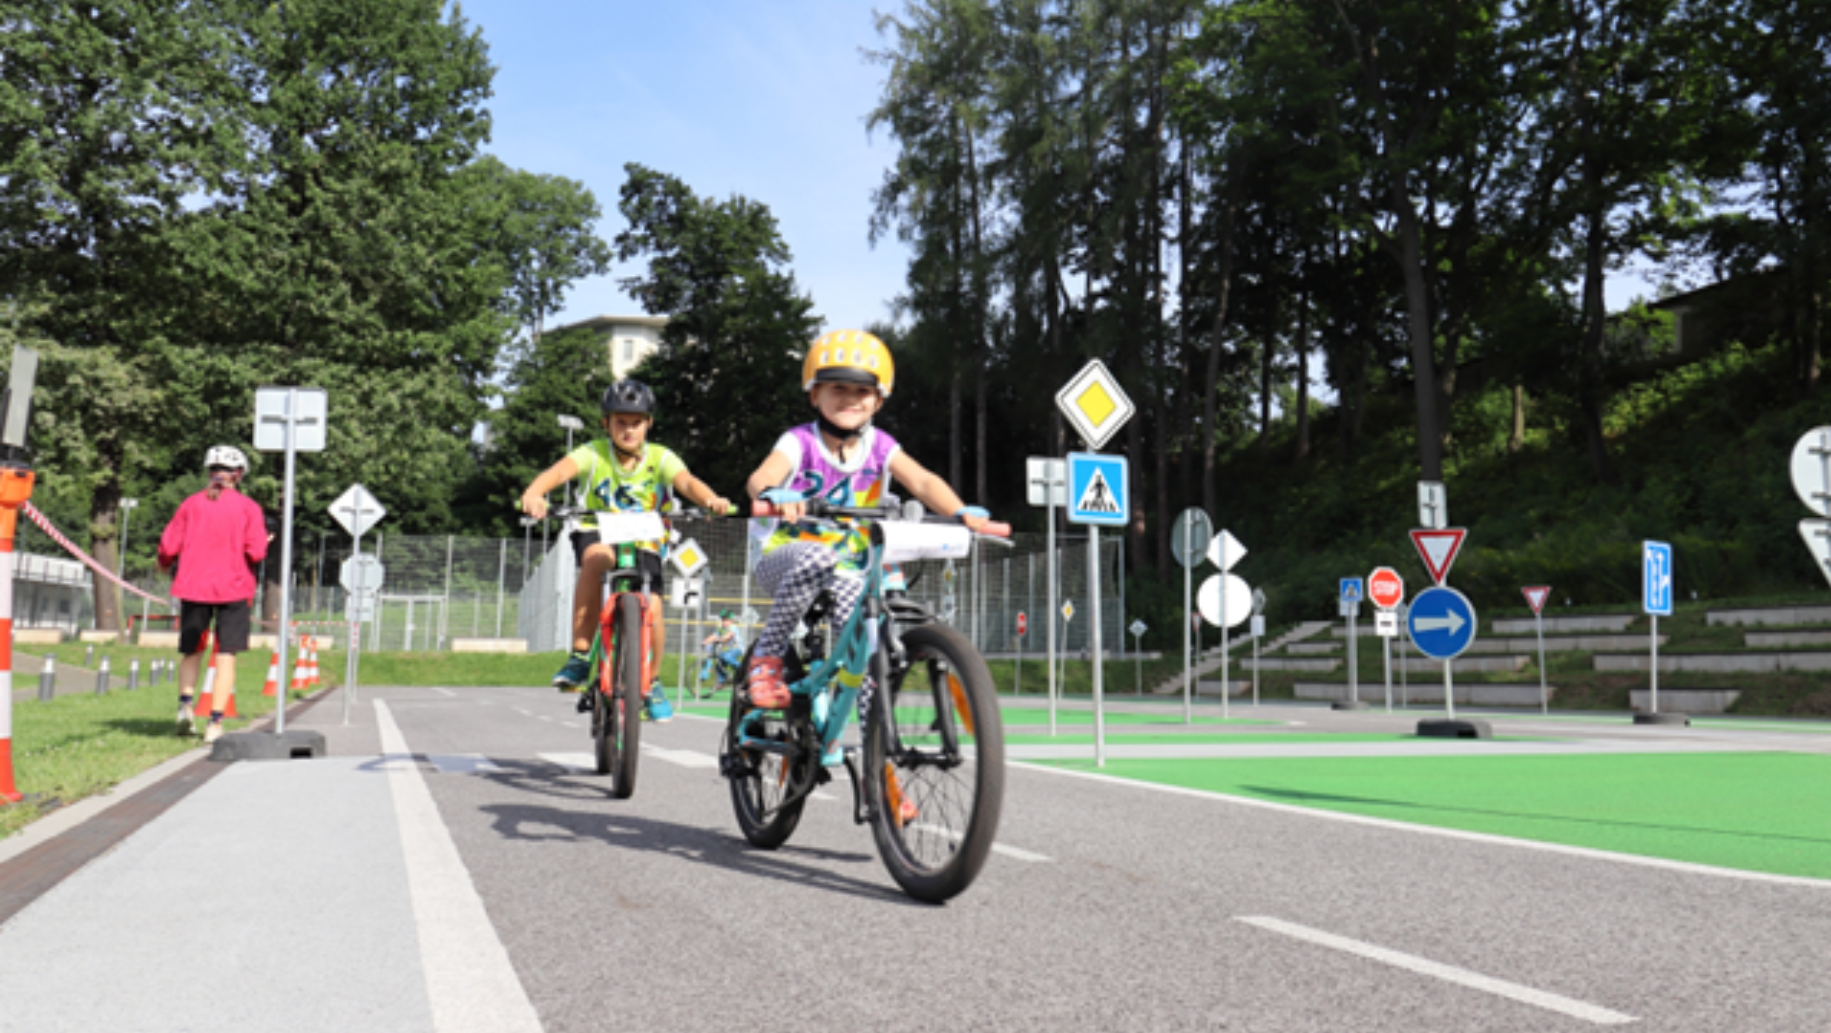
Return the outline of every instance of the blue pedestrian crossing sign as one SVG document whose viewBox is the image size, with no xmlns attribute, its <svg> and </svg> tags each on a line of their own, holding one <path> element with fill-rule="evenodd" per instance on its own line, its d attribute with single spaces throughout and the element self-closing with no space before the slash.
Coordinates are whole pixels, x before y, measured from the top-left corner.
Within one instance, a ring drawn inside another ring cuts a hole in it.
<svg viewBox="0 0 1831 1033">
<path fill-rule="evenodd" d="M 1648 540 L 1643 542 L 1643 611 L 1651 615 L 1670 616 L 1673 612 L 1672 546 L 1668 543 Z"/>
<path fill-rule="evenodd" d="M 1475 640 L 1477 621 L 1475 610 L 1467 598 L 1455 589 L 1434 585 L 1420 592 L 1412 602 L 1406 616 L 1408 632 L 1418 650 L 1433 659 L 1449 660 L 1463 653 Z"/>
<path fill-rule="evenodd" d="M 1089 453 L 1070 453 L 1068 457 L 1069 522 L 1080 524 L 1125 526 L 1130 512 L 1128 466 L 1126 457 Z"/>
<path fill-rule="evenodd" d="M 1357 577 L 1340 579 L 1340 587 L 1339 602 L 1359 604 L 1364 597 L 1363 588 L 1363 579 Z"/>
</svg>

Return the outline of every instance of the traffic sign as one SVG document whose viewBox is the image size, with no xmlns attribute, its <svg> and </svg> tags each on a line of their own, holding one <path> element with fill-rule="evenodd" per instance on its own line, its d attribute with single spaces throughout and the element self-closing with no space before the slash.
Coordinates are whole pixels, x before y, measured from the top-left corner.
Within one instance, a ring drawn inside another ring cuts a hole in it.
<svg viewBox="0 0 1831 1033">
<path fill-rule="evenodd" d="M 1133 404 L 1103 363 L 1096 359 L 1089 362 L 1056 396 L 1058 409 L 1067 417 L 1091 449 L 1099 449 L 1128 421 L 1135 411 Z"/>
<path fill-rule="evenodd" d="M 271 386 L 257 388 L 255 412 L 254 447 L 261 451 L 285 451 L 289 443 L 294 452 L 322 452 L 326 446 L 328 405 L 326 390 L 321 388 Z"/>
<path fill-rule="evenodd" d="M 1213 539 L 1206 550 L 1208 559 L 1223 571 L 1231 570 L 1247 552 L 1246 548 L 1224 528 Z"/>
<path fill-rule="evenodd" d="M 703 596 L 704 588 L 703 583 L 700 579 L 688 576 L 672 579 L 670 587 L 670 604 L 676 608 L 690 610 L 697 608 Z"/>
<path fill-rule="evenodd" d="M 351 623 L 367 623 L 374 620 L 377 601 L 377 595 L 349 593 L 345 597 L 345 621 Z"/>
<path fill-rule="evenodd" d="M 1023 636 L 1027 634 L 1027 614 L 1021 611 L 1016 614 L 1016 631 L 1019 636 Z"/>
<path fill-rule="evenodd" d="M 688 538 L 678 544 L 670 551 L 670 560 L 676 569 L 686 578 L 693 578 L 709 564 L 709 559 L 704 551 L 694 539 Z"/>
<path fill-rule="evenodd" d="M 1339 598 L 1342 603 L 1359 603 L 1364 597 L 1363 579 L 1359 578 L 1341 578 L 1340 583 Z"/>
<path fill-rule="evenodd" d="M 1447 514 L 1446 491 L 1442 482 L 1432 481 L 1419 481 L 1418 486 L 1419 518 L 1420 525 L 1427 529 L 1440 530 L 1447 527 Z"/>
<path fill-rule="evenodd" d="M 1062 605 L 1060 612 L 1064 621 L 1067 622 L 1071 621 L 1075 611 L 1072 601 L 1065 600 Z"/>
<path fill-rule="evenodd" d="M 1543 606 L 1551 590 L 1550 586 L 1524 586 L 1522 590 L 1535 615 L 1541 614 Z"/>
<path fill-rule="evenodd" d="M 1801 500 L 1818 516 L 1831 518 L 1831 426 L 1814 428 L 1801 437 L 1796 443 L 1791 456 L 1790 471 L 1792 483 Z"/>
<path fill-rule="evenodd" d="M 1466 650 L 1476 637 L 1476 613 L 1470 601 L 1457 590 L 1441 586 L 1434 586 L 1420 592 L 1411 602 L 1407 620 L 1407 633 L 1416 647 L 1427 656 L 1443 660 L 1452 659 Z"/>
<path fill-rule="evenodd" d="M 1066 463 L 1063 459 L 1047 457 L 1027 457 L 1026 464 L 1027 500 L 1030 505 L 1043 507 L 1050 506 L 1067 506 L 1066 472 Z"/>
<path fill-rule="evenodd" d="M 1437 585 L 1442 585 L 1465 539 L 1466 530 L 1461 528 L 1415 529 L 1410 534 L 1427 570 Z"/>
<path fill-rule="evenodd" d="M 361 483 L 352 485 L 330 505 L 329 512 L 348 533 L 355 537 L 363 535 L 386 515 L 387 510 Z"/>
<path fill-rule="evenodd" d="M 1671 616 L 1673 609 L 1672 546 L 1668 543 L 1647 540 L 1643 544 L 1643 611 L 1651 615 Z"/>
<path fill-rule="evenodd" d="M 1142 620 L 1134 620 L 1128 628 L 1128 631 L 1136 637 L 1142 636 L 1149 629 Z"/>
<path fill-rule="evenodd" d="M 1171 548 L 1174 557 L 1179 564 L 1190 569 L 1198 566 L 1208 549 L 1213 534 L 1211 520 L 1206 512 L 1198 508 L 1190 507 L 1181 512 L 1174 523 L 1171 535 Z"/>
<path fill-rule="evenodd" d="M 1368 579 L 1368 589 L 1369 597 L 1377 608 L 1383 611 L 1393 610 L 1404 598 L 1404 583 L 1402 577 L 1390 567 L 1381 567 L 1374 570 Z"/>
<path fill-rule="evenodd" d="M 1827 578 L 1831 580 L 1831 521 L 1810 519 L 1800 521 L 1799 530 L 1820 570 Z"/>
<path fill-rule="evenodd" d="M 1382 609 L 1375 612 L 1375 631 L 1378 636 L 1384 638 L 1396 638 L 1398 634 L 1398 619 L 1395 611 L 1388 609 Z"/>
<path fill-rule="evenodd" d="M 1069 506 L 1067 516 L 1070 523 L 1110 526 L 1125 526 L 1129 520 L 1129 498 L 1128 465 L 1125 457 L 1087 453 L 1071 453 L 1068 458 Z"/>
<path fill-rule="evenodd" d="M 350 593 L 360 595 L 371 595 L 379 591 L 385 579 L 385 569 L 379 558 L 371 554 L 357 554 L 344 560 L 340 569 L 340 584 Z"/>
<path fill-rule="evenodd" d="M 1250 620 L 1250 633 L 1253 638 L 1258 638 L 1263 637 L 1265 630 L 1265 619 L 1262 615 L 1254 614 Z"/>
<path fill-rule="evenodd" d="M 1252 589 L 1245 581 L 1236 575 L 1225 573 L 1211 576 L 1199 587 L 1197 598 L 1197 609 L 1201 616 L 1211 624 L 1217 626 L 1236 627 L 1250 619 L 1252 607 Z"/>
</svg>

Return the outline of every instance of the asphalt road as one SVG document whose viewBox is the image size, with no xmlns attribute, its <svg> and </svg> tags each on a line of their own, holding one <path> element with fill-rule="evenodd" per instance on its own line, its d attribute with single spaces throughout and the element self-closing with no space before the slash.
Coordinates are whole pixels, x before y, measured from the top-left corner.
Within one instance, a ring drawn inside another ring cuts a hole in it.
<svg viewBox="0 0 1831 1033">
<path fill-rule="evenodd" d="M 326 982 L 316 1029 L 360 1028 L 365 1013 L 391 1029 L 704 1030 L 868 1027 L 947 1030 L 1551 1031 L 1623 1024 L 1650 1030 L 1826 1030 L 1831 1020 L 1831 883 L 1694 871 L 1355 820 L 1013 763 L 997 851 L 972 889 L 943 907 L 904 897 L 882 867 L 842 780 L 823 791 L 783 850 L 755 851 L 739 836 L 714 762 L 720 722 L 690 716 L 646 729 L 637 796 L 615 802 L 588 764 L 585 721 L 551 690 L 365 689 L 347 728 L 334 696 L 301 723 L 327 732 L 333 758 L 252 765 L 266 779 L 336 778 L 339 789 L 299 796 L 293 820 L 338 830 L 285 846 L 305 869 L 320 850 L 377 873 L 358 894 L 329 879 L 294 906 L 316 909 L 314 939 L 394 977 Z M 6 994 L 51 992 L 6 983 L 53 928 L 103 921 L 64 898 L 103 893 L 83 872 L 0 930 L 0 1029 L 8 1029 Z M 246 936 L 212 927 L 230 985 L 260 995 L 234 979 Z M 104 859 L 134 860 L 134 846 L 167 821 L 202 820 L 183 803 Z M 310 817 L 332 791 L 352 816 Z M 252 1008 L 241 1028 L 292 1028 Z M 384 769 L 393 792 L 391 809 L 367 788 Z M 197 794 L 232 792 L 231 770 Z M 114 1028 L 219 1028 L 152 1021 Z M 359 994 L 375 995 L 364 1011 L 343 1004 Z M 426 990 L 410 978 L 417 950 Z M 288 1000 L 312 1001 L 309 984 Z"/>
</svg>

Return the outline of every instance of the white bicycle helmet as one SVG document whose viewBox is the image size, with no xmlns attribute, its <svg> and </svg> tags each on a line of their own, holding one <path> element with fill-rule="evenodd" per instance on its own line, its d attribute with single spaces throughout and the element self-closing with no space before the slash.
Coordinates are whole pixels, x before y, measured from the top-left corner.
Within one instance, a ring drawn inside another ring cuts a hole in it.
<svg viewBox="0 0 1831 1033">
<path fill-rule="evenodd" d="M 221 466 L 246 472 L 249 466 L 246 455 L 237 448 L 230 446 L 223 446 L 219 445 L 211 448 L 206 454 L 205 463 L 206 468 Z"/>
</svg>

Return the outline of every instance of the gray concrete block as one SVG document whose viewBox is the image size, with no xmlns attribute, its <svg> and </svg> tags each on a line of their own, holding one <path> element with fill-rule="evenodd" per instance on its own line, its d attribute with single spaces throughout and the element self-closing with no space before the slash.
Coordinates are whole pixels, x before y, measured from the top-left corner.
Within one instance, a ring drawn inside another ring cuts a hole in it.
<svg viewBox="0 0 1831 1033">
<path fill-rule="evenodd" d="M 1771 652 L 1767 653 L 1659 655 L 1659 671 L 1666 672 L 1744 673 L 1771 673 L 1785 671 L 1831 671 L 1831 652 L 1805 652 L 1797 653 Z M 1643 654 L 1598 654 L 1593 658 L 1594 669 L 1600 672 L 1619 672 L 1650 671 L 1651 655 Z"/>
<path fill-rule="evenodd" d="M 1782 649 L 1790 647 L 1831 647 L 1831 631 L 1813 631 L 1797 630 L 1777 632 L 1747 632 L 1744 636 L 1746 646 L 1752 649 Z"/>
<path fill-rule="evenodd" d="M 1806 606 L 1798 607 L 1754 608 L 1725 610 L 1715 610 L 1707 612 L 1707 623 L 1712 626 L 1759 625 L 1781 626 L 1831 623 L 1831 606 Z"/>
<path fill-rule="evenodd" d="M 1724 714 L 1739 699 L 1740 691 L 1729 689 L 1662 688 L 1659 693 L 1659 706 L 1661 713 L 1688 714 Z M 1646 713 L 1652 706 L 1650 689 L 1630 689 L 1630 707 L 1638 713 Z"/>
<path fill-rule="evenodd" d="M 325 756 L 325 741 L 322 733 L 309 730 L 288 729 L 285 733 L 277 735 L 271 732 L 241 732 L 226 734 L 213 745 L 210 759 L 214 761 L 306 759 Z"/>
<path fill-rule="evenodd" d="M 1573 632 L 1623 632 L 1641 615 L 1637 614 L 1619 614 L 1621 615 L 1549 616 L 1543 618 L 1543 629 L 1547 634 Z M 1537 624 L 1537 618 L 1511 618 L 1491 620 L 1491 631 L 1498 635 L 1535 635 Z"/>
</svg>

